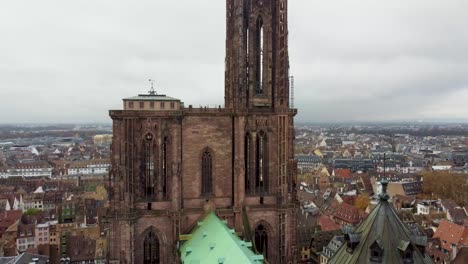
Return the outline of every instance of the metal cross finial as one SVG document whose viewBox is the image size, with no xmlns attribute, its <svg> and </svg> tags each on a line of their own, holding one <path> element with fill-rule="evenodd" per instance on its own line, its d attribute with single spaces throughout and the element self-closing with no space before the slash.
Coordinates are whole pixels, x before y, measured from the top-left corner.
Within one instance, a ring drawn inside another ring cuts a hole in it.
<svg viewBox="0 0 468 264">
<path fill-rule="evenodd" d="M 154 88 L 154 80 L 150 79 L 149 80 L 149 81 L 151 85 L 151 90 L 149 92 L 150 95 L 155 95 L 157 94 Z"/>
</svg>

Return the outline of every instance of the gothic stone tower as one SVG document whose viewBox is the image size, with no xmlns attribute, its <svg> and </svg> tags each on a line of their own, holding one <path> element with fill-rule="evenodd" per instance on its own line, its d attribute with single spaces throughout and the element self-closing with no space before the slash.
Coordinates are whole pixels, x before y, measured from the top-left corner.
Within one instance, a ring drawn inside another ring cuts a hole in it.
<svg viewBox="0 0 468 264">
<path fill-rule="evenodd" d="M 289 98 L 287 18 L 287 0 L 227 0 L 226 70 L 225 75 L 225 108 L 200 108 L 186 107 L 177 99 L 153 93 L 124 99 L 124 110 L 111 110 L 110 115 L 113 120 L 112 168 L 109 179 L 111 188 L 110 233 L 110 263 L 178 263 L 177 247 L 181 235 L 190 232 L 207 211 L 213 211 L 246 239 L 250 239 L 254 242 L 256 250 L 264 254 L 270 263 L 295 263 L 296 253 L 296 200 L 295 187 L 296 165 L 293 158 L 294 150 L 294 117 L 297 110 L 289 108 Z"/>
</svg>

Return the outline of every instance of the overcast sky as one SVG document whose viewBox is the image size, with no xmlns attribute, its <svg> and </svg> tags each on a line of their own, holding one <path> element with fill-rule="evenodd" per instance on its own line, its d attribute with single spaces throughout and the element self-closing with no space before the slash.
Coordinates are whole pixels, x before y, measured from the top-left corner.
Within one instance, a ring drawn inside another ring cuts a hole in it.
<svg viewBox="0 0 468 264">
<path fill-rule="evenodd" d="M 23 122 L 109 122 L 108 109 L 120 109 L 122 98 L 149 91 L 148 77 L 156 79 L 158 92 L 182 99 L 187 105 L 224 104 L 225 0 L 131 1 L 77 0 L 73 1 L 55 0 L 28 1 L 16 0 L 0 2 L 0 123 Z M 296 120 L 314 122 L 337 121 L 468 120 L 468 0 L 400 0 L 376 1 L 289 0 L 290 59 L 291 71 L 296 81 L 296 106 L 300 110 Z"/>
</svg>

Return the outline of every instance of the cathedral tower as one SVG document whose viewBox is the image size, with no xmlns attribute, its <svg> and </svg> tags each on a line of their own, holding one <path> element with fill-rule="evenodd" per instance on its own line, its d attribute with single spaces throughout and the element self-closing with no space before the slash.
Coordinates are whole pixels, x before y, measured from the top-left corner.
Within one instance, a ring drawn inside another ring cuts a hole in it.
<svg viewBox="0 0 468 264">
<path fill-rule="evenodd" d="M 111 236 L 109 263 L 178 263 L 177 246 L 184 242 L 186 236 L 208 212 L 214 212 L 246 240 L 252 241 L 257 252 L 264 255 L 269 263 L 295 263 L 296 254 L 296 226 L 297 202 L 295 189 L 296 173 L 296 164 L 294 160 L 294 117 L 298 111 L 289 107 L 289 72 L 287 29 L 287 0 L 226 0 L 227 22 L 225 87 L 225 108 L 196 108 L 186 105 L 178 99 L 153 92 L 124 99 L 123 110 L 111 110 L 110 115 L 113 121 L 112 167 L 109 179 L 111 202 L 109 218 Z"/>
<path fill-rule="evenodd" d="M 225 90 L 225 104 L 227 108 L 240 109 L 268 108 L 273 109 L 287 109 L 289 105 L 289 74 L 287 4 L 287 0 L 227 0 L 226 55 Z"/>
</svg>

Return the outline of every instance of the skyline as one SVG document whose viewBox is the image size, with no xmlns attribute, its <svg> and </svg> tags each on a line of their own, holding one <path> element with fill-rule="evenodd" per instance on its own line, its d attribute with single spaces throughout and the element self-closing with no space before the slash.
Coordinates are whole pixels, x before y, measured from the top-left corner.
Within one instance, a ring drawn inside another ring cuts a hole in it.
<svg viewBox="0 0 468 264">
<path fill-rule="evenodd" d="M 187 1 L 155 3 L 144 0 L 142 5 L 113 3 L 109 1 L 69 3 L 46 1 L 39 3 L 5 3 L 0 12 L 0 33 L 5 39 L 0 45 L 0 91 L 0 123 L 111 123 L 107 110 L 123 108 L 121 99 L 150 90 L 149 78 L 155 79 L 157 91 L 180 99 L 197 107 L 203 102 L 210 104 L 224 104 L 225 2 L 204 1 Z M 377 3 L 370 1 L 356 1 L 340 4 L 316 1 L 294 1 L 289 4 L 290 55 L 291 75 L 295 76 L 295 105 L 299 110 L 297 123 L 357 122 L 448 121 L 467 122 L 468 105 L 464 103 L 468 97 L 468 53 L 464 50 L 468 43 L 468 28 L 464 27 L 468 21 L 463 11 L 468 7 L 468 3 L 463 1 L 440 2 L 428 1 Z M 198 21 L 189 24 L 183 21 Z"/>
</svg>

